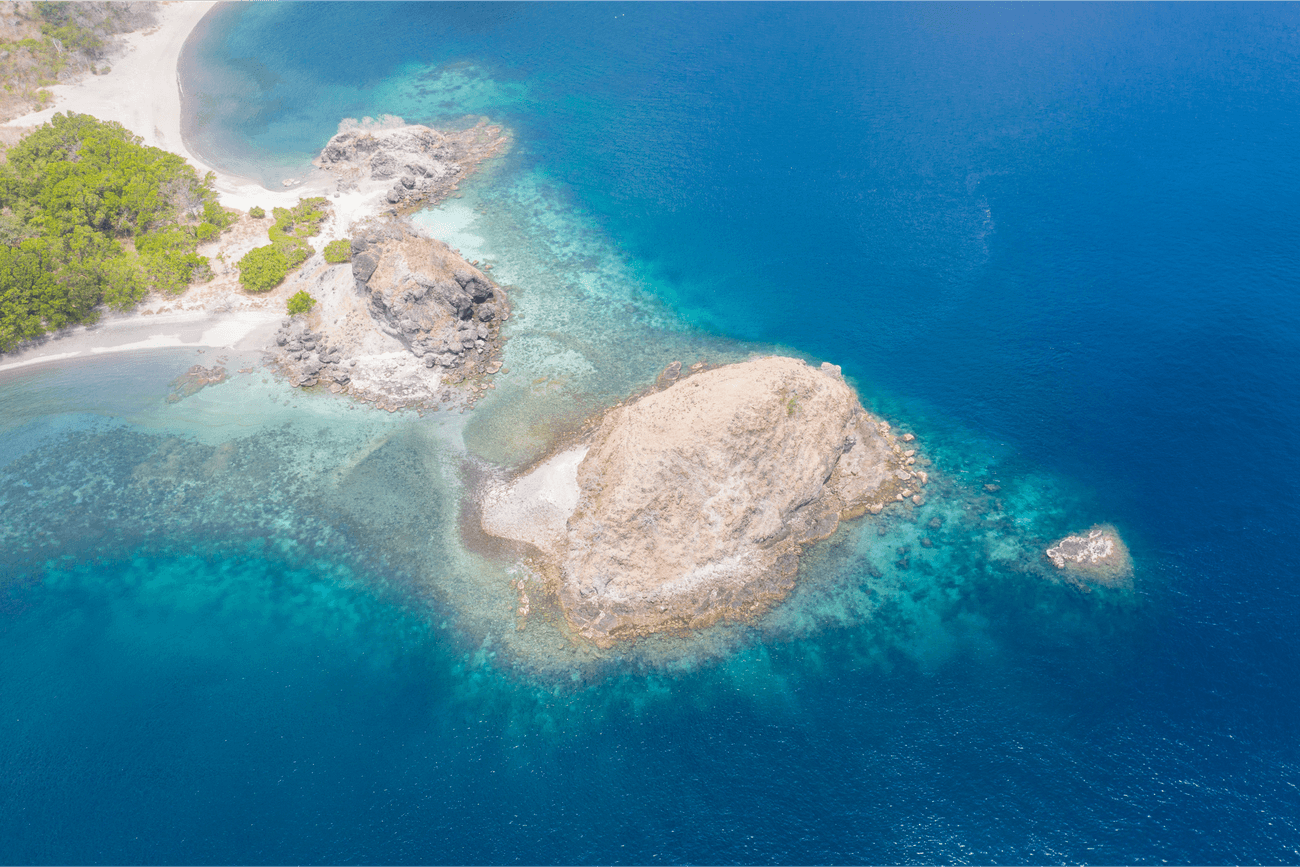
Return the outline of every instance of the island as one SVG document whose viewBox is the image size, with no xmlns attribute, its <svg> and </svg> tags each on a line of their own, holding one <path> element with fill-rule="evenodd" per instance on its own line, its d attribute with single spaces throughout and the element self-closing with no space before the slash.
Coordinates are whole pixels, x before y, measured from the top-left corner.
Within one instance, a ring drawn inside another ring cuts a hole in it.
<svg viewBox="0 0 1300 867">
<path fill-rule="evenodd" d="M 1109 525 L 1098 525 L 1080 533 L 1064 536 L 1045 549 L 1044 556 L 1067 579 L 1106 586 L 1119 587 L 1131 586 L 1133 567 L 1130 554 L 1116 529 Z"/>
<path fill-rule="evenodd" d="M 263 364 L 294 388 L 319 389 L 391 412 L 406 407 L 468 411 L 496 385 L 512 311 L 510 288 L 410 219 L 411 213 L 457 195 L 460 183 L 509 146 L 509 132 L 481 117 L 444 131 L 390 117 L 343 120 L 306 173 L 275 190 L 212 169 L 184 149 L 178 94 L 169 86 L 184 39 L 212 4 L 207 2 L 153 7 L 99 22 L 122 44 L 86 55 L 83 81 L 55 86 L 14 106 L 44 108 L 2 127 L 9 145 L 0 224 L 0 371 L 48 360 L 171 346 L 263 351 Z M 607 407 L 542 460 L 511 475 L 492 470 L 467 509 L 468 521 L 529 570 L 573 634 L 606 649 L 617 642 L 758 618 L 794 590 L 802 556 L 846 522 L 870 515 L 914 520 L 933 488 L 929 461 L 918 467 L 914 436 L 869 413 L 836 365 L 768 355 L 722 366 L 669 364 L 642 393 Z M 1132 559 L 1114 526 L 1099 525 L 1046 546 L 1036 539 L 1024 570 L 1084 586 L 1131 587 Z M 172 402 L 227 378 L 219 365 L 196 365 L 173 383 Z M 52 35 L 90 26 L 76 9 L 57 7 L 58 19 L 39 25 Z M 516 580 L 523 620 L 531 608 L 524 581 Z M 152 35 L 127 30 L 158 20 Z"/>
<path fill-rule="evenodd" d="M 702 628 L 723 618 L 746 619 L 761 614 L 793 589 L 802 550 L 835 532 L 841 520 L 879 512 L 892 503 L 921 503 L 925 478 L 908 467 L 911 456 L 889 424 L 867 413 L 835 365 L 810 366 L 797 358 L 769 357 L 681 375 L 679 363 L 660 376 L 660 389 L 607 411 L 583 438 L 529 470 L 482 492 L 481 522 L 486 533 L 529 545 L 536 565 L 575 631 L 599 645 L 657 632 Z"/>
</svg>

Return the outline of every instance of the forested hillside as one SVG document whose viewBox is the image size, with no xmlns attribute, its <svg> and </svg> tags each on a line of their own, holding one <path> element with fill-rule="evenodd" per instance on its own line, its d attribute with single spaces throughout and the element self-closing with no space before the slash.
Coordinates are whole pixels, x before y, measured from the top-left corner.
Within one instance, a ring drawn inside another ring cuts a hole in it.
<svg viewBox="0 0 1300 867">
<path fill-rule="evenodd" d="M 8 120 L 44 106 L 49 98 L 48 85 L 75 80 L 84 74 L 99 74 L 109 71 L 115 40 L 119 34 L 147 28 L 154 24 L 153 2 L 0 2 L 0 120 Z"/>
<path fill-rule="evenodd" d="M 100 121 L 88 115 L 56 114 L 51 123 L 39 128 L 9 150 L 7 163 L 0 167 L 0 351 L 9 351 L 19 342 L 68 325 L 95 321 L 100 304 L 126 310 L 151 290 L 182 292 L 190 282 L 211 276 L 207 259 L 196 253 L 197 242 L 213 237 L 230 224 L 232 217 L 219 206 L 209 178 L 202 179 L 180 156 L 140 144 L 142 140 L 116 123 Z"/>
</svg>

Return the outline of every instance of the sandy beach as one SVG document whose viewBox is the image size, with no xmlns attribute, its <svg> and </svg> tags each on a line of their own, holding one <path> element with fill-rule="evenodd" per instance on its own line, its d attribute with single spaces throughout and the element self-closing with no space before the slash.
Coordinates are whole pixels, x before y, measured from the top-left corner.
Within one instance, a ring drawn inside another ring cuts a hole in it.
<svg viewBox="0 0 1300 867">
<path fill-rule="evenodd" d="M 226 173 L 204 163 L 185 147 L 181 132 L 181 95 L 177 64 L 187 38 L 215 4 L 214 0 L 159 3 L 157 27 L 123 36 L 124 52 L 113 61 L 111 73 L 49 88 L 54 97 L 50 107 L 9 121 L 3 127 L 15 130 L 31 129 L 49 121 L 56 113 L 83 113 L 120 123 L 146 143 L 183 156 L 202 175 L 212 171 L 222 205 L 244 211 L 255 205 L 268 209 L 293 206 L 304 196 L 329 194 L 333 189 L 333 182 L 309 183 L 283 190 L 269 190 L 255 181 Z M 213 262 L 216 280 L 190 288 L 181 296 L 148 296 L 132 314 L 107 314 L 98 325 L 72 328 L 0 357 L 0 371 L 104 353 L 177 346 L 249 349 L 259 336 L 270 334 L 284 314 L 284 292 L 278 290 L 256 298 L 240 291 L 234 267 Z M 355 219 L 374 213 L 382 199 L 382 191 L 369 190 L 330 197 L 333 213 L 312 243 L 317 250 L 334 238 L 345 237 Z M 219 248 L 229 264 L 249 249 L 266 242 L 264 225 L 244 219 L 218 241 L 199 250 L 212 258 Z"/>
<path fill-rule="evenodd" d="M 211 171 L 216 175 L 216 187 L 225 206 L 246 210 L 251 206 L 292 206 L 305 192 L 304 187 L 272 191 L 251 180 L 224 173 L 204 163 L 186 148 L 181 135 L 181 95 L 177 69 L 181 52 L 191 32 L 216 3 L 212 0 L 160 3 L 157 9 L 158 25 L 146 31 L 124 35 L 125 53 L 113 61 L 111 73 L 87 77 L 76 83 L 48 87 L 54 98 L 50 107 L 12 120 L 3 126 L 14 128 L 33 128 L 49 121 L 57 113 L 86 113 L 102 120 L 114 120 L 142 138 L 145 144 L 181 155 L 202 174 Z"/>
</svg>

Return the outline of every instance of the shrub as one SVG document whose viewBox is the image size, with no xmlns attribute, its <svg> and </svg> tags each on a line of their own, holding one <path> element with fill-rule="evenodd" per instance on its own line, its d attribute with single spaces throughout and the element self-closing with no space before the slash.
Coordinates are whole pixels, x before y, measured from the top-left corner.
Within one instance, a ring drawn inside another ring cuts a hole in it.
<svg viewBox="0 0 1300 867">
<path fill-rule="evenodd" d="M 300 290 L 288 299 L 287 304 L 287 310 L 290 316 L 294 316 L 310 312 L 317 302 L 313 297 L 304 290 Z"/>
<path fill-rule="evenodd" d="M 289 262 L 282 251 L 273 244 L 251 250 L 241 258 L 238 264 L 241 283 L 247 291 L 257 293 L 268 291 L 281 283 L 287 275 L 290 269 Z"/>
<path fill-rule="evenodd" d="M 206 221 L 199 224 L 195 230 L 195 237 L 200 242 L 205 242 L 217 236 L 220 232 L 219 228 L 211 223 Z"/>
<path fill-rule="evenodd" d="M 349 239 L 342 239 L 333 241 L 326 245 L 323 251 L 323 255 L 326 262 L 332 264 L 338 264 L 350 261 L 351 255 L 351 243 Z"/>
<path fill-rule="evenodd" d="M 220 206 L 217 202 L 209 200 L 204 203 L 203 210 L 203 221 L 214 226 L 219 230 L 223 230 L 233 224 L 236 215 Z M 213 173 L 209 173 L 209 177 L 214 177 Z"/>
<path fill-rule="evenodd" d="M 263 219 L 266 215 L 265 210 L 259 206 L 254 206 L 249 209 L 249 216 L 254 219 Z"/>
</svg>

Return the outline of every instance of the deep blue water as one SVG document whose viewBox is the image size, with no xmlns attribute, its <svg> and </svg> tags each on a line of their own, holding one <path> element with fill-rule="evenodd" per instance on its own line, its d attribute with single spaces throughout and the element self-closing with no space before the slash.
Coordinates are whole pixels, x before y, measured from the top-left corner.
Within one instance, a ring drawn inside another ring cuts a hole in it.
<svg viewBox="0 0 1300 867">
<path fill-rule="evenodd" d="M 1300 862 L 1300 568 L 1292 546 L 1300 516 L 1300 167 L 1300 7 L 1292 5 L 239 4 L 213 13 L 184 61 L 193 146 L 216 164 L 276 180 L 300 170 L 343 118 L 390 113 L 433 124 L 483 114 L 513 131 L 512 152 L 467 186 L 482 248 L 534 303 L 511 344 L 576 352 L 560 394 L 596 403 L 656 374 L 650 361 L 695 347 L 716 355 L 775 345 L 842 365 L 872 407 L 917 432 L 955 483 L 1003 485 L 1007 517 L 996 531 L 950 519 L 935 551 L 906 571 L 833 547 L 779 625 L 744 633 L 696 662 L 614 658 L 567 678 L 518 663 L 463 604 L 473 569 L 440 529 L 455 526 L 456 486 L 435 470 L 427 424 L 386 420 L 362 435 L 272 416 L 245 437 L 203 432 L 251 402 L 207 391 L 169 410 L 159 399 L 184 360 L 164 354 L 131 375 L 139 393 L 110 406 L 71 374 L 0 381 L 6 568 L 0 582 L 0 862 L 1064 862 Z M 1118 526 L 1137 561 L 1132 596 L 1080 593 L 985 560 L 996 534 L 1040 540 L 1101 521 Z M 348 466 L 357 441 L 388 437 L 334 488 L 302 481 L 294 451 L 310 441 L 316 467 Z M 511 406 L 487 405 L 465 431 L 469 450 L 491 455 L 512 428 Z M 335 415 L 249 379 L 260 406 Z M 528 326 L 547 311 L 579 311 L 561 325 Z M 879 608 L 832 588 L 862 584 Z M 519 361 L 546 371 L 545 350 Z"/>
</svg>

